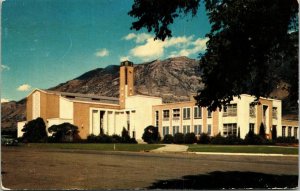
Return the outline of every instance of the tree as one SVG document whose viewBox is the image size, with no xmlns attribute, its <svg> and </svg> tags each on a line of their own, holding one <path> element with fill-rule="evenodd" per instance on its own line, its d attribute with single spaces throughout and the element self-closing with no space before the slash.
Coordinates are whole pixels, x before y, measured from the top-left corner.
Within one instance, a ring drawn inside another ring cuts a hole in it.
<svg viewBox="0 0 300 191">
<path fill-rule="evenodd" d="M 211 110 L 220 109 L 234 99 L 233 97 L 245 93 L 256 96 L 257 100 L 261 96 L 268 97 L 270 93 L 281 79 L 285 79 L 282 71 L 285 66 L 298 68 L 298 55 L 291 38 L 290 31 L 294 30 L 298 31 L 298 2 L 295 0 L 203 0 L 211 25 L 211 31 L 206 35 L 209 39 L 207 43 L 207 50 L 201 58 L 202 82 L 206 85 L 203 89 L 198 91 L 195 97 L 197 104 L 203 107 L 207 107 Z M 164 40 L 172 35 L 169 25 L 173 23 L 175 18 L 190 13 L 194 16 L 197 12 L 198 8 L 200 4 L 200 0 L 192 0 L 188 1 L 176 0 L 135 0 L 129 15 L 139 20 L 132 23 L 131 29 L 139 30 L 145 27 L 149 32 L 154 31 L 157 39 Z M 297 90 L 298 86 L 298 73 L 294 72 L 291 79 L 286 79 L 290 83 L 289 90 Z M 298 91 L 293 91 L 290 96 L 297 101 L 298 95 Z M 286 63 L 285 60 L 289 60 L 289 64 Z"/>
<path fill-rule="evenodd" d="M 129 142 L 130 138 L 129 133 L 125 128 L 124 126 L 121 134 L 123 144 L 124 143 L 125 143 Z"/>
<path fill-rule="evenodd" d="M 276 126 L 272 128 L 272 140 L 276 140 L 277 138 L 277 130 Z"/>
<path fill-rule="evenodd" d="M 77 135 L 78 137 L 78 127 L 69 123 L 63 123 L 58 125 L 53 125 L 47 130 L 51 133 L 53 133 L 52 136 L 55 142 L 60 142 L 73 141 L 73 140 Z"/>
<path fill-rule="evenodd" d="M 158 132 L 158 128 L 151 125 L 149 126 L 148 126 L 144 129 L 144 133 L 143 134 L 142 139 L 149 144 L 151 144 L 159 142 L 161 138 Z"/>
<path fill-rule="evenodd" d="M 46 126 L 43 119 L 39 117 L 38 119 L 32 120 L 25 124 L 23 129 L 22 130 L 24 133 L 22 137 L 24 141 L 29 142 L 42 142 L 46 141 L 47 137 Z"/>
<path fill-rule="evenodd" d="M 266 126 L 262 123 L 261 123 L 259 131 L 259 134 L 262 138 L 266 138 L 265 127 Z"/>
</svg>

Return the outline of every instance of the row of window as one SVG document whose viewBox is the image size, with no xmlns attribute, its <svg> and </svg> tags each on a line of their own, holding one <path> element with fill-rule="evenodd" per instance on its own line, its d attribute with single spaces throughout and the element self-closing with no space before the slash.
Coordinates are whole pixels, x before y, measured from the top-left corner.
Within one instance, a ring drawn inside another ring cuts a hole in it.
<svg viewBox="0 0 300 191">
<path fill-rule="evenodd" d="M 192 114 L 191 113 L 191 108 L 183 108 L 182 111 L 183 119 L 190 119 Z M 202 109 L 198 107 L 194 107 L 194 110 L 193 115 L 195 119 L 203 118 L 202 117 Z M 180 109 L 178 108 L 174 109 L 172 109 L 172 115 L 173 119 L 175 119 L 179 120 L 180 116 Z M 163 120 L 169 120 L 170 116 L 170 110 L 163 110 Z M 208 110 L 207 111 L 207 117 L 210 118 L 212 117 L 212 113 Z M 158 118 L 158 114 L 157 112 L 157 116 Z"/>
<path fill-rule="evenodd" d="M 251 117 L 255 117 L 256 115 L 256 113 L 255 106 L 251 104 L 249 106 L 249 116 Z M 273 119 L 277 119 L 278 114 L 277 109 L 277 107 L 272 107 L 272 117 Z M 267 106 L 266 107 L 267 109 Z"/>
<path fill-rule="evenodd" d="M 294 136 L 292 137 L 298 138 L 298 127 L 294 127 L 294 129 L 292 126 L 288 126 L 288 129 L 286 126 L 282 126 L 282 137 L 287 137 L 285 136 L 290 137 Z M 294 131 L 292 136 L 292 129 L 294 130 Z M 287 130 L 287 136 L 286 133 L 286 128 Z"/>
<path fill-rule="evenodd" d="M 202 133 L 203 133 L 202 126 L 203 125 L 194 125 L 194 127 L 193 132 L 190 125 L 183 125 L 182 128 L 182 133 L 184 134 L 191 133 L 195 133 L 193 134 L 198 135 Z M 176 133 L 181 133 L 180 128 L 180 126 L 172 126 L 172 133 L 173 137 Z M 163 136 L 168 135 L 166 134 L 170 134 L 170 131 L 169 126 L 163 126 L 162 131 L 163 129 Z M 207 132 L 205 132 L 209 135 L 211 135 L 212 131 L 211 126 L 211 124 L 208 124 L 207 127 Z"/>
</svg>

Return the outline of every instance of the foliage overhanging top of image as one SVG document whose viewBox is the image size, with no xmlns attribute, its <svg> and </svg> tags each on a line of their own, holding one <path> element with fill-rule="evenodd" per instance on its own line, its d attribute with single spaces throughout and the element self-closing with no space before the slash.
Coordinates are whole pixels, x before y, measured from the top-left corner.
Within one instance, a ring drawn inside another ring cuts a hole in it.
<svg viewBox="0 0 300 191">
<path fill-rule="evenodd" d="M 204 89 L 198 90 L 197 96 L 195 96 L 198 105 L 206 107 L 211 110 L 221 109 L 232 101 L 234 96 L 238 96 L 245 93 L 256 96 L 257 101 L 259 97 L 268 97 L 277 84 L 282 81 L 287 82 L 291 100 L 297 103 L 298 95 L 298 0 L 190 0 L 135 0 L 131 10 L 128 14 L 137 20 L 132 23 L 131 29 L 138 30 L 145 28 L 150 32 L 154 31 L 155 35 L 155 39 L 164 40 L 172 36 L 172 32 L 169 27 L 178 16 L 185 16 L 190 13 L 195 16 L 197 13 L 199 6 L 205 6 L 211 27 L 211 31 L 206 36 L 210 39 L 207 43 L 207 50 L 203 55 L 199 55 L 202 81 L 205 85 Z M 285 70 L 293 68 L 292 73 L 287 74 Z"/>
</svg>

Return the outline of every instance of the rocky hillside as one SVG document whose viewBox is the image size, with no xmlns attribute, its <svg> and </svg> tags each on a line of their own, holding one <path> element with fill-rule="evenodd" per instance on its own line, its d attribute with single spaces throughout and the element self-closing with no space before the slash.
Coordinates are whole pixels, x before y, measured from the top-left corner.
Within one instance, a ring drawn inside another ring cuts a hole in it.
<svg viewBox="0 0 300 191">
<path fill-rule="evenodd" d="M 140 94 L 158 96 L 162 97 L 164 102 L 171 102 L 189 100 L 191 95 L 195 93 L 197 89 L 202 88 L 201 79 L 199 76 L 199 65 L 196 60 L 185 57 L 178 57 L 164 60 L 163 61 L 157 60 L 150 62 L 135 65 L 135 93 Z M 117 97 L 119 96 L 119 65 L 112 65 L 105 68 L 100 68 L 87 72 L 80 76 L 74 79 L 50 88 L 50 90 L 66 92 L 90 94 Z M 2 113 L 1 122 L 2 128 L 16 127 L 16 122 L 19 121 L 25 120 L 25 99 L 18 102 L 13 101 L 1 104 L 1 115 Z"/>
</svg>

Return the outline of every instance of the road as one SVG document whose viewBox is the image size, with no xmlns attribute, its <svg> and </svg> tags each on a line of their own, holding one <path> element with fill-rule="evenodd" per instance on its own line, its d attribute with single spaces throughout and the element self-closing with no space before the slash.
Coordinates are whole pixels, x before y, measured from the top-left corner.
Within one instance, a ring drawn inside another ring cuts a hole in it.
<svg viewBox="0 0 300 191">
<path fill-rule="evenodd" d="M 184 176 L 204 174 L 217 171 L 228 172 L 238 171 L 255 173 L 256 172 L 274 175 L 298 175 L 298 157 L 279 157 L 257 156 L 230 156 L 208 155 L 200 155 L 184 153 L 161 153 L 139 152 L 115 152 L 93 151 L 63 150 L 53 149 L 42 150 L 34 148 L 16 147 L 2 147 L 2 162 L 1 160 L 2 183 L 4 187 L 14 189 L 129 189 L 146 188 L 161 180 L 179 179 Z"/>
</svg>

